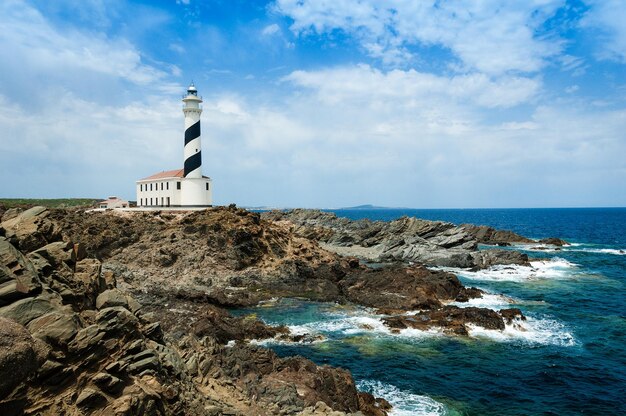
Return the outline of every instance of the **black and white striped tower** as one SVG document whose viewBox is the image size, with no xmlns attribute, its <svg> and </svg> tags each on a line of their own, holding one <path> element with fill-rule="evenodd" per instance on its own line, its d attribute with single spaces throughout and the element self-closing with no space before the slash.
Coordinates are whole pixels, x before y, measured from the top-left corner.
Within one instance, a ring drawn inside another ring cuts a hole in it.
<svg viewBox="0 0 626 416">
<path fill-rule="evenodd" d="M 198 96 L 198 92 L 193 83 L 187 88 L 187 95 L 183 97 L 184 107 L 183 105 L 185 131 L 184 146 L 184 178 L 202 178 L 202 171 L 201 166 L 202 162 L 201 153 L 201 139 L 200 118 L 202 111 L 200 104 L 204 101 Z"/>
</svg>

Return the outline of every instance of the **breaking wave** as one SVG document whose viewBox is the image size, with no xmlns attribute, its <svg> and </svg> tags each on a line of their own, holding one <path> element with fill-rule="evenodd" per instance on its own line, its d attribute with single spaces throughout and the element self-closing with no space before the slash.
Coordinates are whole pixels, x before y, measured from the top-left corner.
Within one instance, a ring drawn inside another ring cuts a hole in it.
<svg viewBox="0 0 626 416">
<path fill-rule="evenodd" d="M 561 323 L 548 317 L 536 318 L 528 316 L 525 321 L 518 319 L 514 320 L 511 324 L 506 324 L 504 331 L 492 330 L 469 324 L 467 324 L 469 335 L 474 338 L 488 338 L 494 341 L 501 342 L 510 342 L 531 345 L 553 345 L 567 347 L 576 345 L 576 340 L 570 330 Z"/>
<path fill-rule="evenodd" d="M 555 257 L 551 259 L 531 261 L 530 266 L 514 265 L 496 265 L 484 270 L 472 271 L 456 268 L 439 268 L 451 272 L 468 279 L 487 281 L 522 281 L 544 279 L 565 279 L 571 277 L 572 272 L 577 268 L 577 265 L 559 257 Z"/>
<path fill-rule="evenodd" d="M 443 416 L 450 415 L 445 405 L 425 395 L 420 395 L 405 391 L 399 389 L 393 385 L 374 380 L 364 380 L 357 382 L 357 388 L 370 393 L 376 397 L 381 397 L 386 399 L 393 407 L 390 416 Z"/>
</svg>

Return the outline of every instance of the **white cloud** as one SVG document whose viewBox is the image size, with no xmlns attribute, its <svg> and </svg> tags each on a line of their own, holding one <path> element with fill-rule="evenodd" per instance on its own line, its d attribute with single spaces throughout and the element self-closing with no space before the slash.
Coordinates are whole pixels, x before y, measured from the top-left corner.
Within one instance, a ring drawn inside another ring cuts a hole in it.
<svg viewBox="0 0 626 416">
<path fill-rule="evenodd" d="M 340 30 L 358 39 L 369 54 L 391 64 L 404 63 L 413 55 L 409 48 L 415 45 L 429 46 L 434 45 L 449 49 L 468 68 L 491 74 L 501 74 L 508 71 L 535 72 L 543 67 L 546 59 L 560 52 L 560 40 L 537 35 L 542 25 L 563 4 L 565 0 L 532 0 L 521 2 L 512 2 L 505 0 L 490 0 L 478 2 L 471 0 L 449 2 L 392 0 L 385 2 L 373 0 L 277 0 L 275 10 L 293 19 L 292 32 L 305 35 L 312 32 L 322 34 Z"/>
<path fill-rule="evenodd" d="M 271 24 L 263 28 L 263 30 L 261 32 L 262 35 L 266 36 L 270 36 L 276 34 L 280 32 L 280 27 L 276 24 Z"/>
<path fill-rule="evenodd" d="M 483 107 L 511 107 L 526 102 L 534 97 L 540 89 L 541 82 L 531 78 L 504 76 L 494 80 L 483 74 L 456 75 L 450 78 L 411 70 L 395 70 L 384 72 L 366 65 L 328 69 L 313 72 L 296 71 L 283 79 L 300 86 L 314 89 L 324 102 L 339 102 L 356 97 L 364 102 L 376 103 L 382 101 L 392 102 L 398 99 L 407 99 L 421 102 L 441 99 L 465 102 L 471 102 Z"/>
<path fill-rule="evenodd" d="M 601 49 L 600 58 L 611 59 L 626 63 L 626 24 L 626 6 L 623 0 L 584 0 L 589 4 L 590 8 L 580 24 L 584 27 L 598 29 L 603 35 L 600 40 L 601 44 L 600 51 Z"/>
<path fill-rule="evenodd" d="M 0 4 L 0 57 L 3 62 L 2 67 L 13 71 L 31 71 L 35 74 L 56 73 L 58 77 L 66 76 L 70 78 L 88 73 L 117 78 L 141 85 L 164 81 L 167 75 L 165 71 L 143 63 L 139 51 L 124 39 L 110 39 L 100 33 L 81 32 L 74 30 L 61 31 L 51 26 L 39 12 L 22 2 L 8 0 Z"/>
</svg>

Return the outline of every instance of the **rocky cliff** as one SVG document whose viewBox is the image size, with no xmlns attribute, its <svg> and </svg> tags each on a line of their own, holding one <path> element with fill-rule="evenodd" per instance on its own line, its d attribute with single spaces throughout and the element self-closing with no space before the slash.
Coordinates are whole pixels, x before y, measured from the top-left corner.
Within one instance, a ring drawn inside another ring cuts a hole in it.
<svg viewBox="0 0 626 416">
<path fill-rule="evenodd" d="M 386 415 L 389 403 L 356 390 L 354 381 L 348 371 L 317 365 L 303 358 L 279 358 L 270 350 L 254 346 L 247 341 L 267 338 L 294 339 L 285 327 L 270 327 L 252 317 L 235 318 L 224 307 L 252 305 L 269 298 L 295 296 L 318 300 L 356 303 L 378 309 L 391 329 L 438 327 L 451 334 L 466 335 L 467 324 L 502 330 L 507 319 L 524 319 L 517 311 L 451 307 L 446 304 L 482 296 L 481 290 L 464 287 L 453 274 L 430 270 L 420 265 L 397 264 L 372 270 L 353 256 L 341 256 L 323 247 L 374 248 L 385 259 L 419 259 L 416 253 L 434 251 L 435 264 L 467 264 L 480 268 L 495 261 L 475 250 L 477 243 L 515 236 L 412 219 L 402 219 L 392 223 L 352 222 L 312 211 L 261 215 L 232 207 L 193 212 L 89 212 L 36 207 L 23 211 L 14 209 L 3 212 L 0 236 L 0 414 L 203 415 L 301 415 L 345 414 Z M 501 263 L 501 254 L 488 254 Z"/>
</svg>

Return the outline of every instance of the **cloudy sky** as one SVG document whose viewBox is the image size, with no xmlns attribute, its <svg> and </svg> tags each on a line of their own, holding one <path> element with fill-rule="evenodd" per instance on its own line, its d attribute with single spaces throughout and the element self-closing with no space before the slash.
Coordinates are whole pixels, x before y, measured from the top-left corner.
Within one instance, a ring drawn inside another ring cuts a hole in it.
<svg viewBox="0 0 626 416">
<path fill-rule="evenodd" d="M 336 207 L 367 204 L 424 208 L 626 206 L 626 3 L 622 0 L 286 0 L 264 1 L 230 0 L 29 0 L 0 0 L 0 197 L 105 197 L 113 194 L 134 200 L 134 181 L 159 171 L 182 168 L 183 124 L 180 97 L 192 79 L 205 100 L 202 118 L 204 173 L 214 179 L 214 202 L 247 206 Z"/>
</svg>

